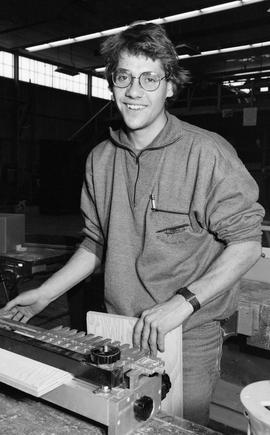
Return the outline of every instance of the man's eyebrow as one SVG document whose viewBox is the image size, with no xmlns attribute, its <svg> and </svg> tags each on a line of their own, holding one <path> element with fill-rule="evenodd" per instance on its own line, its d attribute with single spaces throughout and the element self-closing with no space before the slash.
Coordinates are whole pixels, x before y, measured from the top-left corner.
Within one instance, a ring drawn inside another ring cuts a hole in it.
<svg viewBox="0 0 270 435">
<path fill-rule="evenodd" d="M 116 71 L 121 71 L 132 72 L 130 70 L 123 68 L 117 68 Z"/>
<path fill-rule="evenodd" d="M 159 72 L 158 72 L 151 70 L 145 70 L 147 71 L 143 71 L 138 75 L 144 74 L 146 73 L 159 75 L 163 73 Z M 123 68 L 117 68 L 116 71 L 123 71 L 132 73 L 129 69 Z"/>
</svg>

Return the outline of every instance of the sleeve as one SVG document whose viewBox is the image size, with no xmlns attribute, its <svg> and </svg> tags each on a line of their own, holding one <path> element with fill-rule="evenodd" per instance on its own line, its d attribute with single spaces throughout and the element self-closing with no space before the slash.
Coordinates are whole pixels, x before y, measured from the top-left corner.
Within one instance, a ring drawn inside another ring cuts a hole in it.
<svg viewBox="0 0 270 435">
<path fill-rule="evenodd" d="M 82 247 L 92 252 L 102 261 L 104 249 L 104 240 L 105 240 L 100 220 L 98 215 L 94 185 L 93 178 L 92 164 L 90 155 L 87 161 L 85 174 L 85 178 L 83 184 L 81 194 L 81 210 L 84 221 L 84 225 L 83 230 L 84 238 L 80 245 Z"/>
<path fill-rule="evenodd" d="M 206 226 L 210 232 L 214 233 L 216 237 L 227 245 L 246 241 L 255 240 L 260 242 L 262 233 L 261 228 L 261 223 L 264 216 L 264 209 L 258 202 L 259 191 L 257 184 L 236 154 L 225 148 L 215 156 L 214 163 L 211 175 L 211 188 L 208 189 L 206 202 L 205 215 Z"/>
</svg>

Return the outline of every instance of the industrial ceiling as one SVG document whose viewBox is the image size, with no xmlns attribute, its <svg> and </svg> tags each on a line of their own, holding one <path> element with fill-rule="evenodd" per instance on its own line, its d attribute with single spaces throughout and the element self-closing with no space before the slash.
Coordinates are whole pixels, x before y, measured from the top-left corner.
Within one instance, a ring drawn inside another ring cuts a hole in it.
<svg viewBox="0 0 270 435">
<path fill-rule="evenodd" d="M 2 0 L 0 4 L 0 50 L 6 50 L 46 62 L 84 72 L 91 72 L 96 68 L 104 65 L 99 48 L 103 38 L 98 38 L 57 47 L 30 52 L 25 48 L 32 46 L 102 31 L 126 25 L 138 20 L 150 20 L 215 6 L 226 3 L 237 4 L 223 0 L 150 0 L 146 1 L 138 0 Z M 241 6 L 168 23 L 164 25 L 170 37 L 177 47 L 179 55 L 191 54 L 191 57 L 180 59 L 183 66 L 191 70 L 193 76 L 201 79 L 218 80 L 231 79 L 235 75 L 251 73 L 264 74 L 270 71 L 270 42 L 270 0 L 265 0 L 249 4 L 243 0 Z M 239 46 L 248 46 L 224 53 L 200 55 L 204 52 Z M 257 45 L 250 48 L 249 44 Z"/>
</svg>

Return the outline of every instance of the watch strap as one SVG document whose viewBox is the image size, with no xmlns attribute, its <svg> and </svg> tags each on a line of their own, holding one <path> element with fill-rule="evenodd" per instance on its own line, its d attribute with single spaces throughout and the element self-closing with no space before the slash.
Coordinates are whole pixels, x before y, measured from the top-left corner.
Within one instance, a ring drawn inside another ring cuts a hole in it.
<svg viewBox="0 0 270 435">
<path fill-rule="evenodd" d="M 193 309 L 193 313 L 194 312 L 198 311 L 201 307 L 201 306 L 195 294 L 192 292 L 186 287 L 182 287 L 176 291 L 176 294 L 183 296 L 187 302 L 188 302 L 192 305 Z"/>
</svg>

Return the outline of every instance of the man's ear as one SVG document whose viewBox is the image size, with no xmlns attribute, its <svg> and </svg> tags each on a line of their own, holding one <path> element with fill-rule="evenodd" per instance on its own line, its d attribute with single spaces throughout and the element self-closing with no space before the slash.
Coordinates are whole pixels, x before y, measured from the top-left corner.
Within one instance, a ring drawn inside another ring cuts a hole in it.
<svg viewBox="0 0 270 435">
<path fill-rule="evenodd" d="M 167 84 L 167 93 L 166 98 L 172 97 L 174 94 L 174 90 L 173 83 L 170 81 L 168 81 Z"/>
</svg>

